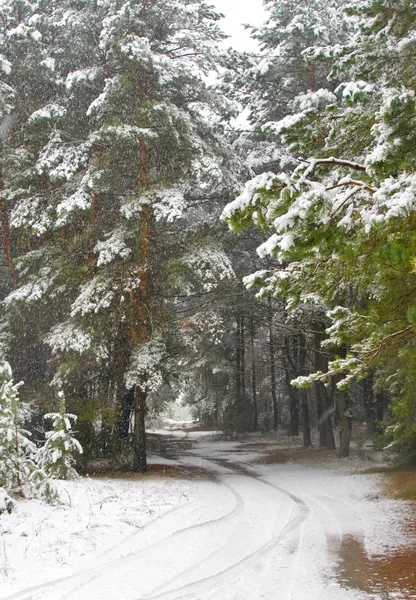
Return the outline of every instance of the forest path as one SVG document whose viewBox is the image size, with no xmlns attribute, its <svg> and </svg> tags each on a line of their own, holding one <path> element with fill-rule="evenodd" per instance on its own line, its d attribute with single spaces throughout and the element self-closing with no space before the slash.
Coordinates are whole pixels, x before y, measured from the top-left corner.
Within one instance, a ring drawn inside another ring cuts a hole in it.
<svg viewBox="0 0 416 600">
<path fill-rule="evenodd" d="M 350 559 L 348 569 L 355 573 L 363 555 L 368 525 L 366 516 L 362 514 L 368 489 L 360 483 L 360 478 L 342 472 L 335 466 L 315 467 L 289 462 L 285 464 L 261 465 L 261 459 L 264 454 L 254 445 L 210 439 L 180 429 L 152 439 L 159 455 L 153 458 L 158 464 L 177 465 L 187 473 L 197 473 L 199 494 L 194 501 L 165 515 L 104 553 L 95 564 L 63 579 L 41 585 L 10 596 L 10 600 L 198 600 L 355 600 L 387 598 L 391 596 L 366 591 L 359 581 L 354 583 L 361 591 L 340 583 L 336 562 L 343 545 L 353 540 L 358 553 Z M 355 484 L 355 499 L 348 493 Z M 393 598 L 407 598 L 396 593 Z M 376 522 L 382 515 L 374 515 Z"/>
</svg>

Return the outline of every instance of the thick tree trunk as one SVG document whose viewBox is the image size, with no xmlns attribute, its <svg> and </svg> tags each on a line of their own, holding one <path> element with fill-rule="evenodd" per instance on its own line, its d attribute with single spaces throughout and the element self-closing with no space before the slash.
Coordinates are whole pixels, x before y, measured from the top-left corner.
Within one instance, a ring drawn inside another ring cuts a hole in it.
<svg viewBox="0 0 416 600">
<path fill-rule="evenodd" d="M 376 394 L 376 421 L 379 422 L 383 421 L 384 417 L 384 416 L 385 394 L 380 393 Z"/>
<path fill-rule="evenodd" d="M 133 439 L 133 468 L 134 472 L 143 473 L 147 471 L 146 438 L 145 425 L 146 403 L 146 393 L 136 391 L 135 396 L 135 423 Z"/>
<path fill-rule="evenodd" d="M 129 439 L 131 417 L 133 410 L 135 397 L 135 393 L 134 388 L 129 390 L 122 396 L 119 416 L 117 426 L 118 433 L 120 439 L 125 441 Z"/>
<path fill-rule="evenodd" d="M 139 283 L 138 293 L 135 285 L 131 284 L 131 318 L 132 340 L 133 345 L 143 345 L 149 341 L 151 329 L 149 319 L 150 303 L 149 280 L 150 271 L 149 258 L 149 253 L 151 234 L 151 212 L 149 204 L 143 204 L 140 217 L 139 252 L 139 265 L 137 271 L 137 276 Z M 133 469 L 137 472 L 147 472 L 145 419 L 147 395 L 145 391 L 135 390 L 135 423 L 133 435 Z M 139 141 L 138 164 L 138 181 L 141 190 L 145 191 L 149 184 L 149 149 L 147 140 L 143 135 Z M 147 84 L 145 78 L 141 75 L 138 82 L 138 91 L 140 102 L 145 102 L 147 98 Z"/>
</svg>

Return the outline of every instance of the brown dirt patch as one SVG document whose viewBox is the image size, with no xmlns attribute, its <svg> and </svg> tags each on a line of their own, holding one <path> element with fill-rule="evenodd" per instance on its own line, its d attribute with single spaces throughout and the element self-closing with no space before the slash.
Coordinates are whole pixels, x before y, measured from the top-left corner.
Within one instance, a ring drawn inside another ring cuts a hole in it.
<svg viewBox="0 0 416 600">
<path fill-rule="evenodd" d="M 244 443 L 238 445 L 234 451 L 235 453 L 246 451 L 257 451 L 263 453 L 263 456 L 252 462 L 255 464 L 283 464 L 292 461 L 303 463 L 320 463 L 328 459 L 337 457 L 336 450 L 330 451 L 324 448 L 314 448 L 308 449 L 300 448 L 276 447 L 276 442 L 272 441 L 266 441 L 266 442 Z"/>
<path fill-rule="evenodd" d="M 402 470 L 397 470 L 386 473 L 386 477 L 384 479 L 384 484 L 386 492 L 390 497 L 410 501 L 416 502 L 416 469 L 404 469 Z"/>
<path fill-rule="evenodd" d="M 168 464 L 161 464 L 148 464 L 148 469 L 146 473 L 137 473 L 129 471 L 121 472 L 112 471 L 90 474 L 89 476 L 95 479 L 111 479 L 134 480 L 142 480 L 152 478 L 170 478 L 190 480 L 215 480 L 214 474 L 202 468 Z"/>
<path fill-rule="evenodd" d="M 254 461 L 257 464 L 271 465 L 272 464 L 282 464 L 286 463 L 292 459 L 289 453 L 283 450 L 279 449 L 274 450 L 270 451 L 265 454 L 261 457 Z"/>
<path fill-rule="evenodd" d="M 369 556 L 365 551 L 362 542 L 350 536 L 344 539 L 339 550 L 339 556 L 340 560 L 338 570 L 339 579 L 342 584 L 369 593 L 378 593 L 382 599 L 409 600 L 416 600 L 416 517 L 416 493 L 416 469 L 380 469 L 370 471 L 382 474 L 382 484 L 386 495 L 394 499 L 410 501 L 415 501 L 414 510 L 410 513 L 406 527 L 409 541 L 409 545 L 403 548 L 390 550 L 386 544 L 386 554 Z"/>
<path fill-rule="evenodd" d="M 368 556 L 361 541 L 351 536 L 347 536 L 342 542 L 339 551 L 339 564 L 337 570 L 338 579 L 343 587 L 358 589 L 369 594 L 379 594 L 383 600 L 393 599 L 398 600 L 407 600 L 416 599 L 416 547 L 405 548 L 383 555 Z"/>
</svg>

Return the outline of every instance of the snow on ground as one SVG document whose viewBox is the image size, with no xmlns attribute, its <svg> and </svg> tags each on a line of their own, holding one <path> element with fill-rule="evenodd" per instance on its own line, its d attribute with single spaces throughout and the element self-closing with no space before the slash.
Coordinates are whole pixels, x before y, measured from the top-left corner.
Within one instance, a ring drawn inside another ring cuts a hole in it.
<svg viewBox="0 0 416 600">
<path fill-rule="evenodd" d="M 37 500 L 19 500 L 15 513 L 0 515 L 0 598 L 7 597 L 13 590 L 35 585 L 71 574 L 86 562 L 103 561 L 107 553 L 166 514 L 190 503 L 197 493 L 196 486 L 188 482 L 169 479 L 152 480 L 145 477 L 131 480 L 82 478 L 71 482 L 56 481 L 62 504 L 49 505 Z"/>
<path fill-rule="evenodd" d="M 175 600 L 182 598 L 197 600 L 380 600 L 387 596 L 368 592 L 339 577 L 337 562 L 352 540 L 355 553 L 347 567 L 353 572 L 359 571 L 368 554 L 378 554 L 415 543 L 407 536 L 405 515 L 411 507 L 404 502 L 387 499 L 382 492 L 380 475 L 357 472 L 357 461 L 328 460 L 310 464 L 293 461 L 283 464 L 259 464 L 268 446 L 244 445 L 185 430 L 171 431 L 165 452 L 177 444 L 171 457 L 151 456 L 151 462 L 158 465 L 179 466 L 184 474 L 196 468 L 199 479 L 188 481 L 169 478 L 91 479 L 59 483 L 66 504 L 50 507 L 37 501 L 20 502 L 16 513 L 0 517 L 0 599 L 29 600 L 126 600 L 152 599 Z M 393 589 L 389 598 L 413 598 L 394 594 Z"/>
</svg>

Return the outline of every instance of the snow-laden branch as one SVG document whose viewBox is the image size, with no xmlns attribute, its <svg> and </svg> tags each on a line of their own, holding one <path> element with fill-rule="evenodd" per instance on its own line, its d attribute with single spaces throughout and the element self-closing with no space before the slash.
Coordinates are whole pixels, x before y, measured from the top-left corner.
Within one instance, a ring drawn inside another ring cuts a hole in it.
<svg viewBox="0 0 416 600">
<path fill-rule="evenodd" d="M 376 193 L 377 189 L 362 181 L 349 178 L 343 178 L 336 184 L 330 187 L 326 188 L 326 191 L 330 191 L 341 187 L 350 186 L 355 186 L 362 189 L 366 191 L 372 195 Z"/>
<path fill-rule="evenodd" d="M 366 171 L 366 167 L 362 164 L 357 162 L 339 158 L 333 157 L 319 159 L 317 158 L 312 158 L 308 161 L 309 165 L 303 174 L 302 180 L 307 178 L 315 169 L 317 166 L 322 165 L 344 166 L 354 170 L 362 171 Z"/>
</svg>

